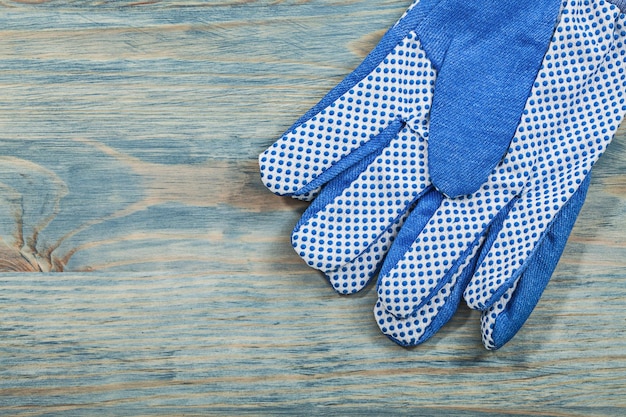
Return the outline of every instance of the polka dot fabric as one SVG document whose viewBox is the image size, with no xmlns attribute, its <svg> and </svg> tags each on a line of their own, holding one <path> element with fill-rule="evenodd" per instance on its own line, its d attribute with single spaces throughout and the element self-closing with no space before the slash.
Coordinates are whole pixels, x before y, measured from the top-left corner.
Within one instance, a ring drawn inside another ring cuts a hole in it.
<svg viewBox="0 0 626 417">
<path fill-rule="evenodd" d="M 494 350 L 500 347 L 495 343 L 493 334 L 496 324 L 497 319 L 502 313 L 506 311 L 509 301 L 512 297 L 517 287 L 519 280 L 515 280 L 510 288 L 508 288 L 504 294 L 500 296 L 500 298 L 491 304 L 489 308 L 485 310 L 481 316 L 481 333 L 483 345 L 488 349 Z"/>
<path fill-rule="evenodd" d="M 558 22 L 532 88 L 522 90 L 515 117 L 526 102 L 517 127 L 504 156 L 498 148 L 495 168 L 487 163 L 488 180 L 452 199 L 436 189 L 431 180 L 437 168 L 429 158 L 436 162 L 442 160 L 436 156 L 436 115 L 441 106 L 431 107 L 437 86 L 435 65 L 443 65 L 435 57 L 446 57 L 447 36 L 467 36 L 462 30 L 455 32 L 456 22 L 448 22 L 451 34 L 435 32 L 428 25 L 451 16 L 462 20 L 454 1 L 424 0 L 414 3 L 363 64 L 259 157 L 262 181 L 274 193 L 312 202 L 292 232 L 292 244 L 297 253 L 312 267 L 323 271 L 336 291 L 346 295 L 360 290 L 378 273 L 375 318 L 383 333 L 404 347 L 422 343 L 449 320 L 462 296 L 470 307 L 482 311 L 481 328 L 484 346 L 497 350 L 522 326 L 548 281 L 583 202 L 591 168 L 609 144 L 626 111 L 626 57 L 624 16 L 616 6 L 605 0 L 563 0 Z M 521 49 L 515 43 L 502 62 L 474 60 L 472 74 L 503 69 Z M 461 155 L 477 141 L 464 130 L 456 132 L 460 140 L 448 142 Z M 463 76 L 452 77 L 441 68 L 439 78 L 464 91 Z M 481 127 L 483 119 L 461 107 L 460 118 Z M 487 94 L 470 99 L 477 111 L 488 108 Z M 486 128 L 486 145 L 471 155 L 487 155 L 491 137 Z M 544 52 L 540 50 L 535 68 Z M 506 2 L 517 10 L 516 2 Z"/>
<path fill-rule="evenodd" d="M 515 16 L 517 31 L 534 18 L 523 13 L 510 14 L 510 9 L 519 10 L 514 1 L 507 1 L 502 13 L 482 13 L 487 9 L 476 2 L 469 8 L 458 7 L 466 3 L 455 0 L 425 0 L 414 2 L 359 67 L 300 120 L 259 158 L 262 179 L 266 186 L 275 193 L 313 202 L 293 231 L 292 242 L 298 254 L 311 266 L 324 272 L 336 290 L 344 294 L 360 290 L 375 274 L 410 208 L 432 187 L 426 164 L 430 117 L 435 85 L 436 70 L 431 60 L 434 56 L 441 66 L 452 42 L 457 46 L 476 38 L 476 33 L 483 33 L 482 42 L 490 38 L 483 35 L 485 25 L 459 24 L 482 21 L 487 16 Z M 489 60 L 489 74 L 496 80 L 494 68 L 506 73 L 507 82 L 513 74 L 505 71 L 511 57 L 498 60 L 498 56 L 483 53 L 492 44 L 487 42 L 482 53 L 474 54 L 474 63 L 479 66 Z M 447 77 L 467 96 L 467 89 L 463 90 L 463 81 L 475 78 L 453 69 Z M 513 93 L 500 102 L 524 102 L 528 92 L 524 90 L 521 94 Z M 531 47 L 522 52 L 510 52 L 528 65 Z M 494 150 L 481 149 L 481 157 L 493 156 Z M 484 95 L 477 94 L 484 104 L 494 101 Z M 444 88 L 438 97 L 445 102 L 446 91 L 457 91 Z M 465 124 L 453 124 L 458 131 L 466 132 Z M 456 116 L 462 121 L 466 106 L 462 107 Z M 503 151 L 499 147 L 495 152 L 495 161 L 499 160 Z M 536 41 L 531 44 L 542 44 L 537 37 L 524 33 Z M 423 42 L 429 43 L 428 56 L 424 50 Z M 360 170 L 358 177 L 351 176 L 357 166 Z M 502 105 L 493 115 L 504 113 Z M 507 29 L 506 34 L 518 33 Z M 515 87 L 505 91 L 518 91 Z"/>
<path fill-rule="evenodd" d="M 513 140 L 509 155 L 495 175 L 501 187 L 513 185 L 511 169 L 528 162 L 528 180 L 523 192 L 512 208 L 490 251 L 476 272 L 465 293 L 466 300 L 472 308 L 484 309 L 493 304 L 493 298 L 501 295 L 504 288 L 510 287 L 547 226 L 588 175 L 592 166 L 604 151 L 614 135 L 626 110 L 626 34 L 624 30 L 624 18 L 618 19 L 618 11 L 606 3 L 581 2 L 580 7 L 563 16 L 562 20 L 566 27 L 556 30 L 555 41 L 545 58 L 546 64 L 539 76 L 516 136 Z"/>
<path fill-rule="evenodd" d="M 263 177 L 274 191 L 298 194 L 315 180 L 307 163 L 314 163 L 322 177 L 324 167 L 328 173 L 346 156 L 344 152 L 357 153 L 369 146 L 368 152 L 358 156 L 362 159 L 342 172 L 342 178 L 329 182 L 320 194 L 315 193 L 316 204 L 311 205 L 293 231 L 292 243 L 297 253 L 312 267 L 323 271 L 337 291 L 344 294 L 356 292 L 363 288 L 373 277 L 410 207 L 430 184 L 426 167 L 427 155 L 428 116 L 433 94 L 436 73 L 426 58 L 414 33 L 410 32 L 368 76 L 318 115 L 283 137 L 261 156 Z M 353 181 L 343 181 L 347 170 L 358 171 Z M 311 156 L 322 151 L 327 161 Z M 359 147 L 357 151 L 345 145 L 349 137 L 351 146 Z M 391 121 L 376 118 L 384 116 L 391 117 Z M 351 131 L 339 129 L 339 126 L 350 127 Z M 363 147 L 364 137 L 369 142 Z M 330 149 L 338 151 L 331 155 Z"/>
<path fill-rule="evenodd" d="M 586 179 L 594 163 L 604 151 L 614 135 L 626 110 L 626 55 L 624 23 L 625 18 L 616 7 L 605 1 L 577 1 L 564 1 L 559 22 L 508 152 L 485 184 L 474 194 L 454 199 L 446 198 L 400 260 L 379 279 L 377 316 L 382 308 L 402 323 L 409 322 L 437 297 L 442 288 L 448 287 L 478 241 L 485 235 L 491 236 L 489 250 L 483 255 L 463 295 L 469 306 L 486 312 L 483 316 L 483 337 L 487 347 L 494 347 L 490 332 L 501 312 L 505 311 L 519 277 L 554 218 Z M 495 229 L 494 220 L 505 214 L 504 218 Z"/>
<path fill-rule="evenodd" d="M 374 315 L 382 332 L 397 343 L 403 346 L 413 346 L 421 343 L 430 337 L 444 325 L 456 310 L 462 293 L 462 275 L 467 273 L 472 264 L 473 258 L 478 252 L 482 241 L 482 237 L 478 245 L 474 246 L 472 253 L 452 276 L 450 280 L 438 290 L 436 295 L 431 298 L 407 318 L 399 318 L 389 312 L 379 300 L 374 309 Z"/>
<path fill-rule="evenodd" d="M 382 235 L 401 217 L 405 214 L 412 203 L 426 188 L 429 184 L 426 168 L 426 142 L 421 136 L 414 134 L 409 128 L 404 128 L 358 178 L 341 191 L 333 200 L 316 211 L 307 212 L 292 234 L 292 242 L 295 249 L 311 267 L 327 272 L 334 271 L 357 257 L 380 239 Z"/>
<path fill-rule="evenodd" d="M 259 156 L 262 182 L 273 192 L 280 195 L 294 195 L 305 194 L 333 177 L 345 167 L 346 157 L 358 149 L 364 149 L 366 143 L 377 136 L 394 121 L 401 120 L 421 131 L 426 123 L 435 77 L 435 72 L 420 46 L 415 33 L 411 31 L 370 74 L 320 112 L 291 130 Z"/>
<path fill-rule="evenodd" d="M 408 214 L 408 212 L 396 221 L 383 233 L 379 237 L 375 242 L 370 245 L 358 256 L 345 264 L 336 271 L 326 271 L 326 275 L 330 283 L 335 290 L 342 294 L 351 294 L 359 291 L 365 287 L 375 275 L 378 271 L 379 266 L 382 262 L 384 257 L 403 224 Z"/>
</svg>

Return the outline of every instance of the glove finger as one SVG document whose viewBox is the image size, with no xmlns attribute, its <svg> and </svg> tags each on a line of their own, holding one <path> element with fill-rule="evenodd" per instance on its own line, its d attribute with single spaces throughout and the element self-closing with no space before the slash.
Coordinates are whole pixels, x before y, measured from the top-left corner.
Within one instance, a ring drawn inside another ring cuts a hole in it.
<svg viewBox="0 0 626 417">
<path fill-rule="evenodd" d="M 392 246 L 381 269 L 378 280 L 378 297 L 389 312 L 400 318 L 406 318 L 421 307 L 448 282 L 479 243 L 482 236 L 490 223 L 500 218 L 508 209 L 507 203 L 515 196 L 505 188 L 502 192 L 502 197 L 492 204 L 483 204 L 492 201 L 488 192 L 479 192 L 471 196 L 454 199 L 444 198 L 442 194 L 435 190 L 420 199 L 410 215 Z"/>
<path fill-rule="evenodd" d="M 269 189 L 280 195 L 297 195 L 309 192 L 324 184 L 371 152 L 370 141 L 396 120 L 409 120 L 413 118 L 423 122 L 430 106 L 435 76 L 435 72 L 423 52 L 415 33 L 409 32 L 387 55 L 366 61 L 370 64 L 377 63 L 371 70 L 356 81 L 349 77 L 354 84 L 340 95 L 334 89 L 323 101 L 325 105 L 307 119 L 300 121 L 264 152 L 259 157 L 262 180 Z M 356 72 L 360 76 L 364 69 L 360 67 Z"/>
<path fill-rule="evenodd" d="M 408 211 L 389 228 L 374 242 L 363 251 L 358 257 L 342 266 L 338 270 L 325 273 L 332 287 L 340 294 L 351 294 L 359 291 L 366 287 L 378 271 L 388 250 L 396 236 L 400 230 L 408 215 Z"/>
<path fill-rule="evenodd" d="M 523 109 L 553 34 L 562 0 L 537 1 L 532 7 L 524 7 L 516 0 L 499 0 L 496 8 L 491 0 L 466 1 L 462 0 L 447 0 L 422 22 L 418 30 L 424 50 L 438 72 L 431 121 L 429 143 L 429 168 L 433 183 L 444 194 L 451 197 L 470 194 L 478 190 L 505 153 L 518 125 Z M 448 44 L 442 43 L 441 32 L 451 34 Z"/>
<path fill-rule="evenodd" d="M 293 231 L 292 243 L 297 253 L 312 267 L 326 272 L 335 271 L 359 256 L 372 245 L 376 243 L 385 232 L 404 215 L 412 204 L 430 186 L 425 165 L 426 155 L 426 140 L 405 126 L 400 132 L 401 122 L 394 122 L 391 127 L 372 141 L 387 145 L 377 154 L 371 154 L 327 185 L 324 190 L 305 212 Z"/>
<path fill-rule="evenodd" d="M 514 203 L 500 229 L 490 229 L 490 237 L 473 277 L 466 289 L 465 294 L 466 301 L 471 308 L 483 310 L 493 303 L 493 299 L 498 299 L 513 283 L 523 271 L 527 263 L 533 260 L 533 253 L 538 249 L 541 242 L 547 235 L 546 231 L 555 215 L 559 213 L 563 206 L 561 199 L 569 198 L 558 194 L 556 199 L 551 195 L 536 197 L 536 193 L 528 193 Z M 574 180 L 569 185 L 575 188 Z M 560 200 L 554 204 L 555 199 Z"/>
<path fill-rule="evenodd" d="M 506 293 L 483 313 L 481 320 L 484 346 L 490 349 L 497 349 L 509 340 L 523 324 L 537 301 L 554 268 L 567 239 L 567 235 L 560 232 L 564 230 L 570 230 L 584 200 L 589 181 L 586 181 L 565 208 L 561 215 L 556 219 L 553 228 L 554 236 L 544 241 L 541 251 L 537 253 L 539 262 L 535 264 L 521 276 L 531 276 L 516 292 L 518 279 Z M 404 346 L 412 346 L 424 342 L 440 329 L 454 314 L 464 289 L 474 273 L 476 263 L 480 262 L 478 253 L 489 249 L 489 242 L 484 242 L 488 235 L 483 235 L 455 272 L 446 276 L 443 286 L 433 295 L 429 295 L 421 307 L 406 318 L 399 318 L 389 312 L 379 300 L 375 308 L 375 315 L 381 331 L 397 343 Z M 505 219 L 506 211 L 502 211 L 492 223 L 491 228 L 499 231 Z M 520 312 L 521 307 L 530 305 L 531 307 Z"/>
<path fill-rule="evenodd" d="M 415 0 L 404 13 L 395 25 L 383 37 L 376 48 L 369 54 L 360 65 L 337 86 L 330 92 L 315 106 L 300 118 L 290 129 L 291 130 L 313 117 L 331 104 L 338 97 L 342 96 L 355 85 L 370 73 L 373 68 L 380 64 L 380 57 L 387 55 L 392 45 L 396 44 L 418 25 L 421 20 L 442 0 Z M 291 195 L 292 198 L 309 202 L 315 199 L 321 190 L 322 186 L 320 184 L 317 188 Z M 270 167 L 261 166 L 262 176 Z M 268 160 L 260 158 L 260 164 L 265 164 Z"/>
<path fill-rule="evenodd" d="M 402 346 L 415 346 L 427 340 L 449 321 L 457 309 L 464 288 L 473 271 L 477 252 L 481 246 L 481 242 L 473 248 L 472 252 L 454 274 L 450 274 L 449 278 L 444 285 L 419 308 L 406 318 L 399 318 L 389 312 L 379 299 L 374 309 L 374 313 L 377 323 L 383 334 Z"/>
<path fill-rule="evenodd" d="M 548 283 L 551 276 L 566 245 L 567 240 L 585 199 L 590 180 L 590 174 L 573 196 L 557 214 L 526 263 L 526 268 L 521 269 L 502 289 L 492 296 L 483 309 L 481 320 L 481 329 L 483 344 L 488 349 L 494 350 L 499 348 L 509 341 L 518 331 L 525 322 L 538 302 L 540 297 Z M 472 296 L 473 289 L 467 288 L 465 295 L 466 299 Z M 486 242 L 484 250 L 491 250 Z"/>
</svg>

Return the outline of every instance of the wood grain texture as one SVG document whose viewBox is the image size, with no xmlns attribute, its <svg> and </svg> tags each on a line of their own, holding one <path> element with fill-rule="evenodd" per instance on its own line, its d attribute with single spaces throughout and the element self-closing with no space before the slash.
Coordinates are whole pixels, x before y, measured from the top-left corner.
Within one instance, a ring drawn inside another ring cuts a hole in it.
<svg viewBox="0 0 626 417">
<path fill-rule="evenodd" d="M 355 66 L 408 5 L 406 0 L 214 1 L 3 1 L 0 7 L 0 271 L 0 415 L 365 415 L 536 415 L 577 416 L 626 415 L 626 131 L 624 125 L 596 169 L 592 188 L 560 263 L 538 307 L 517 337 L 499 352 L 486 352 L 480 344 L 478 314 L 464 308 L 429 342 L 415 349 L 401 349 L 380 334 L 370 313 L 376 296 L 372 288 L 354 297 L 337 297 L 318 273 L 306 267 L 290 248 L 289 232 L 306 205 L 269 194 L 258 181 L 257 155 Z"/>
</svg>

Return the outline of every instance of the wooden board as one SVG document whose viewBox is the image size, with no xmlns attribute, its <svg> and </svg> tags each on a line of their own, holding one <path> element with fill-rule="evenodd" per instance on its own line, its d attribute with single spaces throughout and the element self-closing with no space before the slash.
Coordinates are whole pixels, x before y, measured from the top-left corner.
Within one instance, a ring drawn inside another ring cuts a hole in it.
<svg viewBox="0 0 626 417">
<path fill-rule="evenodd" d="M 375 415 L 386 413 L 420 415 L 625 415 L 626 407 L 626 131 L 624 125 L 596 169 L 590 194 L 559 265 L 537 309 L 515 339 L 497 353 L 481 348 L 477 313 L 464 308 L 431 341 L 415 349 L 400 348 L 380 334 L 370 313 L 377 294 L 372 288 L 352 297 L 337 297 L 320 274 L 306 267 L 290 248 L 289 233 L 306 204 L 271 195 L 259 182 L 256 156 L 358 64 L 407 6 L 407 0 L 180 1 L 144 2 L 116 1 L 1 1 L 0 6 L 0 273 L 0 415 L 265 415 L 288 414 Z"/>
</svg>

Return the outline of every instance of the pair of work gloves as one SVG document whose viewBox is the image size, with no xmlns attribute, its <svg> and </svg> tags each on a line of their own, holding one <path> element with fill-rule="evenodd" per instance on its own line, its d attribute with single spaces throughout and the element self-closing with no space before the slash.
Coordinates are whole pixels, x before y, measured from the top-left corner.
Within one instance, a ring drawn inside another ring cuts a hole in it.
<svg viewBox="0 0 626 417">
<path fill-rule="evenodd" d="M 542 0 L 525 3 L 511 0 L 417 0 L 360 65 L 259 157 L 262 182 L 274 193 L 312 201 L 292 232 L 293 249 L 312 267 L 321 270 L 338 293 L 349 294 L 362 290 L 375 275 L 378 299 L 373 314 L 383 333 L 402 346 L 414 346 L 428 339 L 452 317 L 462 297 L 470 308 L 480 310 L 482 339 L 486 349 L 498 349 L 515 335 L 536 305 L 555 268 L 586 196 L 592 167 L 614 136 L 626 110 L 626 0 Z"/>
</svg>

